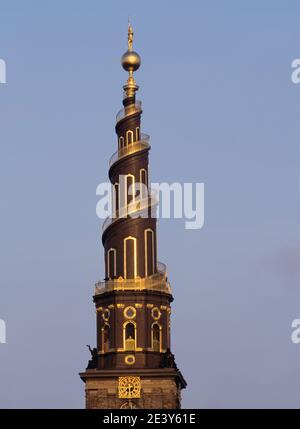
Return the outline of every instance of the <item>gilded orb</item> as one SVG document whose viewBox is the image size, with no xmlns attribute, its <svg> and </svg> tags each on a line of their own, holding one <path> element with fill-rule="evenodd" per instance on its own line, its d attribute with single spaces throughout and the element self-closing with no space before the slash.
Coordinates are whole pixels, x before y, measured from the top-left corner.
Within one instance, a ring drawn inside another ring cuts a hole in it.
<svg viewBox="0 0 300 429">
<path fill-rule="evenodd" d="M 135 71 L 140 67 L 141 63 L 141 59 L 139 55 L 134 51 L 128 51 L 124 53 L 121 59 L 122 67 L 127 71 Z"/>
</svg>

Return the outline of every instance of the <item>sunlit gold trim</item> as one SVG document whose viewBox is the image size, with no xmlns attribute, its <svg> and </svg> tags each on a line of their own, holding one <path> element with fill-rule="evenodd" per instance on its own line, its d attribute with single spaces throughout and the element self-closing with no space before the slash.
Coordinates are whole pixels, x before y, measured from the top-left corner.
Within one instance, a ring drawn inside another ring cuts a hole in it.
<svg viewBox="0 0 300 429">
<path fill-rule="evenodd" d="M 97 353 L 100 355 L 106 355 L 104 354 L 115 352 L 115 349 L 113 348 L 109 348 L 108 350 L 104 352 L 101 350 Z"/>
<path fill-rule="evenodd" d="M 129 355 L 125 356 L 124 360 L 127 365 L 133 365 L 135 362 L 135 356 L 133 355 Z"/>
<path fill-rule="evenodd" d="M 141 394 L 141 384 L 140 377 L 132 376 L 128 376 L 124 377 L 119 377 L 118 384 L 118 394 L 119 398 L 140 398 Z"/>
<path fill-rule="evenodd" d="M 108 305 L 109 310 L 110 309 L 113 309 L 114 308 L 114 304 L 112 304 Z"/>
<path fill-rule="evenodd" d="M 138 308 L 143 308 L 143 304 L 141 303 L 135 303 L 135 307 Z"/>
<path fill-rule="evenodd" d="M 135 318 L 136 316 L 136 311 L 135 307 L 131 306 L 129 306 L 124 309 L 123 314 L 125 318 L 131 320 Z M 128 316 L 128 311 L 132 310 L 133 314 L 132 316 Z"/>
<path fill-rule="evenodd" d="M 126 133 L 126 143 L 127 147 L 133 144 L 134 138 L 134 134 L 132 130 L 127 130 Z M 131 135 L 131 142 L 129 142 L 129 140 L 128 136 Z"/>
<path fill-rule="evenodd" d="M 117 304 L 117 308 L 123 308 L 126 306 L 124 304 L 118 303 Z"/>
<path fill-rule="evenodd" d="M 109 161 L 109 167 L 110 167 L 117 161 L 127 156 L 140 151 L 143 150 L 150 148 L 150 136 L 146 134 L 142 133 L 141 134 L 139 140 L 134 142 L 133 144 L 128 147 L 127 148 L 124 143 L 123 148 L 118 149 L 117 151 L 113 153 Z M 122 109 L 122 113 L 123 111 L 125 109 Z M 141 109 L 140 107 L 139 110 Z"/>
<path fill-rule="evenodd" d="M 136 141 L 139 141 L 140 139 L 140 127 L 136 127 Z"/>
<path fill-rule="evenodd" d="M 152 351 L 157 351 L 154 348 L 154 327 L 156 324 L 159 328 L 159 352 L 161 353 L 163 352 L 162 345 L 162 326 L 156 321 L 152 323 L 151 328 L 151 345 Z"/>
<path fill-rule="evenodd" d="M 154 307 L 153 309 L 152 307 L 151 314 L 154 320 L 159 320 L 161 316 L 161 313 L 158 307 Z M 158 312 L 158 315 L 156 316 L 153 314 L 156 312 Z"/>
<path fill-rule="evenodd" d="M 133 320 L 129 320 L 123 323 L 123 350 L 128 351 L 132 351 L 138 349 L 137 348 L 137 325 L 135 321 Z M 126 346 L 126 326 L 130 323 L 134 325 L 134 346 L 133 350 L 132 349 L 128 350 Z"/>
<path fill-rule="evenodd" d="M 153 351 L 152 347 L 137 347 L 136 350 L 133 351 L 136 353 L 153 352 Z M 124 350 L 123 347 L 118 347 L 116 348 L 109 349 L 109 352 L 128 353 L 129 353 L 129 350 Z M 167 350 L 162 348 L 161 351 L 161 353 L 165 353 Z"/>
<path fill-rule="evenodd" d="M 170 284 L 168 281 L 166 273 L 166 268 L 164 264 L 158 262 L 157 267 L 157 272 L 151 276 L 147 277 L 140 278 L 140 275 L 135 278 L 124 279 L 121 275 L 117 278 L 112 280 L 108 280 L 101 282 L 97 282 L 95 285 L 95 296 L 100 295 L 108 292 L 115 291 L 136 291 L 153 290 L 162 292 L 166 294 L 171 295 L 172 293 Z M 123 263 L 125 266 L 125 256 L 123 259 Z"/>
<path fill-rule="evenodd" d="M 110 310 L 107 308 L 103 311 L 102 316 L 102 317 L 104 321 L 108 321 L 110 316 Z"/>
</svg>

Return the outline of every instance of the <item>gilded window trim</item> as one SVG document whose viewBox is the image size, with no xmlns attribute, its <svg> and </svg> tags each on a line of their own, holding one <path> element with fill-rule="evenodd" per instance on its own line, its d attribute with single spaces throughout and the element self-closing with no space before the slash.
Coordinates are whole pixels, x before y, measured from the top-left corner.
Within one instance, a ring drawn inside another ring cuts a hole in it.
<svg viewBox="0 0 300 429">
<path fill-rule="evenodd" d="M 124 239 L 124 279 L 128 278 L 127 277 L 127 263 L 126 246 L 126 242 L 129 240 L 133 240 L 134 244 L 134 278 L 138 277 L 137 276 L 137 241 L 136 237 L 129 236 L 125 238 Z"/>
<path fill-rule="evenodd" d="M 126 350 L 126 326 L 131 323 L 132 324 L 134 325 L 134 351 L 138 350 L 137 349 L 137 323 L 133 320 L 132 319 L 125 321 L 123 324 L 123 349 L 124 351 L 128 351 L 130 350 Z"/>
<path fill-rule="evenodd" d="M 128 146 L 133 144 L 134 140 L 134 132 L 131 130 L 127 130 L 126 133 L 126 144 L 127 148 Z M 130 144 L 129 142 L 129 138 L 128 140 L 129 133 L 132 137 L 132 140 Z"/>
<path fill-rule="evenodd" d="M 140 127 L 136 127 L 136 131 L 135 129 L 136 133 L 136 141 L 139 141 L 140 139 Z"/>
<path fill-rule="evenodd" d="M 154 329 L 153 331 L 154 325 L 157 325 L 159 328 L 159 336 L 160 334 L 159 341 L 159 352 L 161 353 L 163 352 L 162 343 L 162 328 L 161 324 L 157 321 L 154 321 L 151 326 L 151 348 L 153 352 L 154 350 Z"/>
</svg>

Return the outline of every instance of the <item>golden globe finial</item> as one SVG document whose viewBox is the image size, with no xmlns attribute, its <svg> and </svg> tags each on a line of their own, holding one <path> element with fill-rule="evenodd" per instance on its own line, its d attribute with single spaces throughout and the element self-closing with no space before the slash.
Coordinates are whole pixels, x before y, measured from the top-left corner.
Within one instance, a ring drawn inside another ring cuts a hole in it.
<svg viewBox="0 0 300 429">
<path fill-rule="evenodd" d="M 141 63 L 141 59 L 139 55 L 134 51 L 133 50 L 133 35 L 134 35 L 132 26 L 131 25 L 129 21 L 128 26 L 128 49 L 123 55 L 121 61 L 123 68 L 130 73 L 131 72 L 135 71 L 139 68 Z"/>
<path fill-rule="evenodd" d="M 128 81 L 124 87 L 127 96 L 133 96 L 135 92 L 138 88 L 133 77 L 133 72 L 139 68 L 141 64 L 141 59 L 138 53 L 133 50 L 133 35 L 134 35 L 132 27 L 128 19 L 128 49 L 123 55 L 121 59 L 121 63 L 124 70 L 128 71 L 129 75 Z"/>
</svg>

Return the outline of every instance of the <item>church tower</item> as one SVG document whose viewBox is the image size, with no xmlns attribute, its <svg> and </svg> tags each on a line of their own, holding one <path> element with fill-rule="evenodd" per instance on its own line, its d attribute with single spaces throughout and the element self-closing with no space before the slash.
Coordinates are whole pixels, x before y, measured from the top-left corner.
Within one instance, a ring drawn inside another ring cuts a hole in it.
<svg viewBox="0 0 300 429">
<path fill-rule="evenodd" d="M 86 401 L 86 408 L 116 409 L 120 408 L 173 409 L 180 408 L 181 398 L 181 389 L 186 388 L 186 382 L 177 367 L 171 350 L 170 337 L 170 323 L 171 303 L 173 299 L 165 265 L 157 261 L 156 198 L 150 188 L 149 177 L 149 136 L 141 132 L 141 119 L 142 111 L 141 102 L 135 99 L 138 88 L 133 75 L 141 63 L 140 57 L 133 49 L 133 31 L 130 24 L 128 30 L 128 49 L 122 57 L 122 66 L 130 74 L 124 87 L 123 108 L 117 113 L 115 130 L 117 135 L 118 150 L 110 157 L 108 174 L 112 186 L 113 202 L 112 215 L 104 221 L 102 235 L 105 259 L 105 280 L 95 285 L 94 303 L 96 307 L 97 329 L 97 347 L 93 349 L 89 348 L 92 356 L 87 368 L 80 376 L 85 383 Z"/>
</svg>

